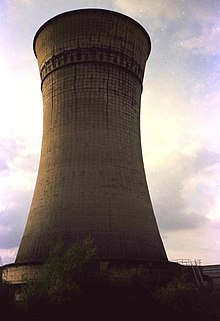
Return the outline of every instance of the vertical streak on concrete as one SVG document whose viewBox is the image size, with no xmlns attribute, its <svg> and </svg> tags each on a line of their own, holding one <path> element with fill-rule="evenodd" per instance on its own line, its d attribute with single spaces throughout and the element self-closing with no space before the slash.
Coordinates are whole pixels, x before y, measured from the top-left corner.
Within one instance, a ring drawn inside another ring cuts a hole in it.
<svg viewBox="0 0 220 321">
<path fill-rule="evenodd" d="M 51 84 L 51 119 L 50 123 L 51 121 L 51 125 L 52 127 L 53 119 L 53 106 L 54 108 L 53 103 L 54 98 L 53 87 L 53 74 L 52 76 L 51 79 L 52 77 Z"/>
<path fill-rule="evenodd" d="M 107 94 L 106 99 L 106 121 L 107 131 L 108 129 L 108 112 L 109 96 L 109 75 L 110 71 L 108 69 L 107 75 L 107 79 L 106 92 L 106 96 Z"/>
</svg>

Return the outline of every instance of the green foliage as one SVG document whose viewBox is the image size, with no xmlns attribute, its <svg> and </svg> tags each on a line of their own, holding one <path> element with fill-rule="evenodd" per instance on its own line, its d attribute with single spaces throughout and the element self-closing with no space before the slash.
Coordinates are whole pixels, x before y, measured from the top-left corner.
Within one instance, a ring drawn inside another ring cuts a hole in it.
<svg viewBox="0 0 220 321">
<path fill-rule="evenodd" d="M 80 243 L 76 243 L 67 248 L 64 243 L 58 242 L 45 263 L 42 267 L 41 277 L 28 283 L 22 290 L 22 294 L 24 298 L 23 307 L 26 308 L 20 316 L 23 321 L 28 320 L 36 321 L 68 319 L 74 321 L 132 321 L 136 320 L 141 321 L 145 321 L 151 319 L 152 314 L 155 321 L 165 319 L 183 321 L 181 320 L 206 321 L 220 321 L 219 301 L 220 297 L 219 293 L 214 293 L 207 289 L 200 289 L 182 279 L 176 279 L 169 283 L 165 286 L 157 289 L 154 296 L 152 289 L 156 289 L 149 275 L 141 266 L 136 268 L 121 266 L 110 267 L 106 266 L 100 270 L 99 261 L 97 257 L 95 247 L 91 239 L 87 239 Z"/>
<path fill-rule="evenodd" d="M 131 284 L 136 281 L 139 280 L 141 280 L 144 276 L 144 271 L 142 267 L 140 266 L 141 267 L 133 268 L 124 268 L 126 267 L 120 268 L 113 268 L 110 270 L 109 271 L 109 278 L 113 281 L 117 281 L 122 284 L 124 283 L 127 284 Z"/>
<path fill-rule="evenodd" d="M 95 247 L 91 239 L 88 239 L 80 243 L 75 243 L 70 247 L 66 248 L 62 242 L 58 242 L 48 259 L 42 267 L 41 277 L 28 283 L 22 290 L 24 300 L 23 304 L 26 308 L 25 316 L 29 319 L 38 321 L 51 319 L 56 320 L 68 316 L 68 319 L 81 321 L 103 320 L 107 321 L 114 320 L 126 321 L 133 320 L 137 317 L 141 321 L 141 313 L 144 308 L 146 296 L 149 301 L 149 297 L 145 290 L 141 289 L 139 284 L 142 277 L 143 272 L 142 268 L 127 268 L 123 267 L 100 269 Z"/>
<path fill-rule="evenodd" d="M 213 293 L 207 289 L 203 287 L 198 287 L 193 284 L 180 279 L 175 279 L 164 287 L 157 289 L 155 297 L 160 306 L 167 309 L 175 315 L 180 320 L 188 320 L 211 321 L 215 321 L 219 320 L 220 315 L 217 309 L 218 305 L 214 304 L 213 297 Z"/>
<path fill-rule="evenodd" d="M 190 283 L 184 282 L 178 279 L 174 279 L 174 280 L 166 285 L 166 287 L 163 287 L 157 290 L 156 296 L 159 298 L 161 303 L 164 304 L 170 304 L 176 309 L 181 309 L 181 306 L 186 304 L 187 306 L 190 302 L 190 300 L 194 298 L 197 294 L 197 288 L 194 287 L 192 283 Z"/>
<path fill-rule="evenodd" d="M 56 305 L 60 305 L 73 299 L 74 298 L 79 298 L 82 294 L 84 286 L 92 285 L 97 277 L 98 270 L 97 269 L 97 260 L 95 247 L 91 239 L 87 239 L 80 243 L 75 243 L 70 247 L 66 248 L 65 244 L 61 242 L 57 243 L 46 262 L 42 267 L 40 278 L 33 280 L 23 287 L 23 292 L 22 294 L 27 304 L 37 299 L 41 299 L 45 302 L 55 303 Z"/>
</svg>

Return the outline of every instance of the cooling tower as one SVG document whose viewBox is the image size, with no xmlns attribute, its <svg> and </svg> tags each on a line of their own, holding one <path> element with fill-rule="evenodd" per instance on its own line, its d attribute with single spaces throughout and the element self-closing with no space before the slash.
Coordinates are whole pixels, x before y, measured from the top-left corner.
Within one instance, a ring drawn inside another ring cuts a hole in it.
<svg viewBox="0 0 220 321">
<path fill-rule="evenodd" d="M 167 258 L 159 232 L 152 206 L 146 180 L 143 163 L 140 136 L 140 103 L 145 65 L 151 49 L 150 39 L 143 27 L 131 18 L 112 11 L 97 9 L 83 9 L 60 14 L 45 23 L 38 31 L 34 39 L 34 51 L 38 61 L 43 99 L 43 132 L 41 156 L 37 180 L 29 215 L 16 260 L 19 264 L 45 261 L 57 241 L 62 241 L 69 245 L 90 237 L 94 240 L 100 260 L 154 261 L 167 262 Z"/>
</svg>

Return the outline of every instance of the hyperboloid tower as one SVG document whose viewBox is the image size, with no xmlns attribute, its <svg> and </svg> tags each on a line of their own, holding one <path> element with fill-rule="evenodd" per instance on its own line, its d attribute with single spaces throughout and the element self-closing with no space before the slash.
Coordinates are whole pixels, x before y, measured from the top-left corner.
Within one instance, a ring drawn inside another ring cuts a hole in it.
<svg viewBox="0 0 220 321">
<path fill-rule="evenodd" d="M 37 58 L 40 72 L 44 114 L 42 148 L 38 176 L 28 219 L 16 260 L 16 264 L 25 264 L 33 262 L 43 262 L 59 239 L 69 244 L 82 240 L 90 236 L 94 240 L 100 260 L 152 261 L 167 262 L 167 258 L 157 225 L 152 206 L 146 181 L 142 157 L 140 134 L 140 103 L 145 65 L 150 52 L 151 45 L 149 36 L 141 25 L 127 16 L 112 11 L 97 9 L 83 9 L 60 14 L 45 23 L 38 31 L 34 39 L 34 51 Z"/>
</svg>

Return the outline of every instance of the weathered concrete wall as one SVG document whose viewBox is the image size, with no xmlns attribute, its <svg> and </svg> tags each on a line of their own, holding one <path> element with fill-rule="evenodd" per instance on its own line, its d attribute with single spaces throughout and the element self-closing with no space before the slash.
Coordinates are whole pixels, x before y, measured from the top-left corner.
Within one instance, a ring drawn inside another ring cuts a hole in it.
<svg viewBox="0 0 220 321">
<path fill-rule="evenodd" d="M 14 285 L 18 284 L 23 284 L 30 280 L 36 279 L 39 275 L 40 274 L 41 264 L 21 264 L 23 265 L 17 264 L 9 264 L 2 267 L 2 278 L 3 282 L 9 283 Z"/>
<path fill-rule="evenodd" d="M 69 12 L 58 16 L 50 20 L 39 29 L 34 41 L 34 50 L 37 57 L 42 81 L 42 87 L 44 118 L 42 149 L 38 177 L 31 207 L 26 227 L 17 257 L 16 262 L 32 262 L 45 260 L 56 241 L 61 240 L 71 243 L 90 236 L 94 239 L 101 259 L 113 259 L 167 261 L 167 259 L 157 226 L 147 186 L 142 158 L 140 135 L 140 102 L 145 64 L 150 52 L 150 39 L 145 30 L 135 21 L 123 15 L 105 10 L 90 9 Z"/>
</svg>

